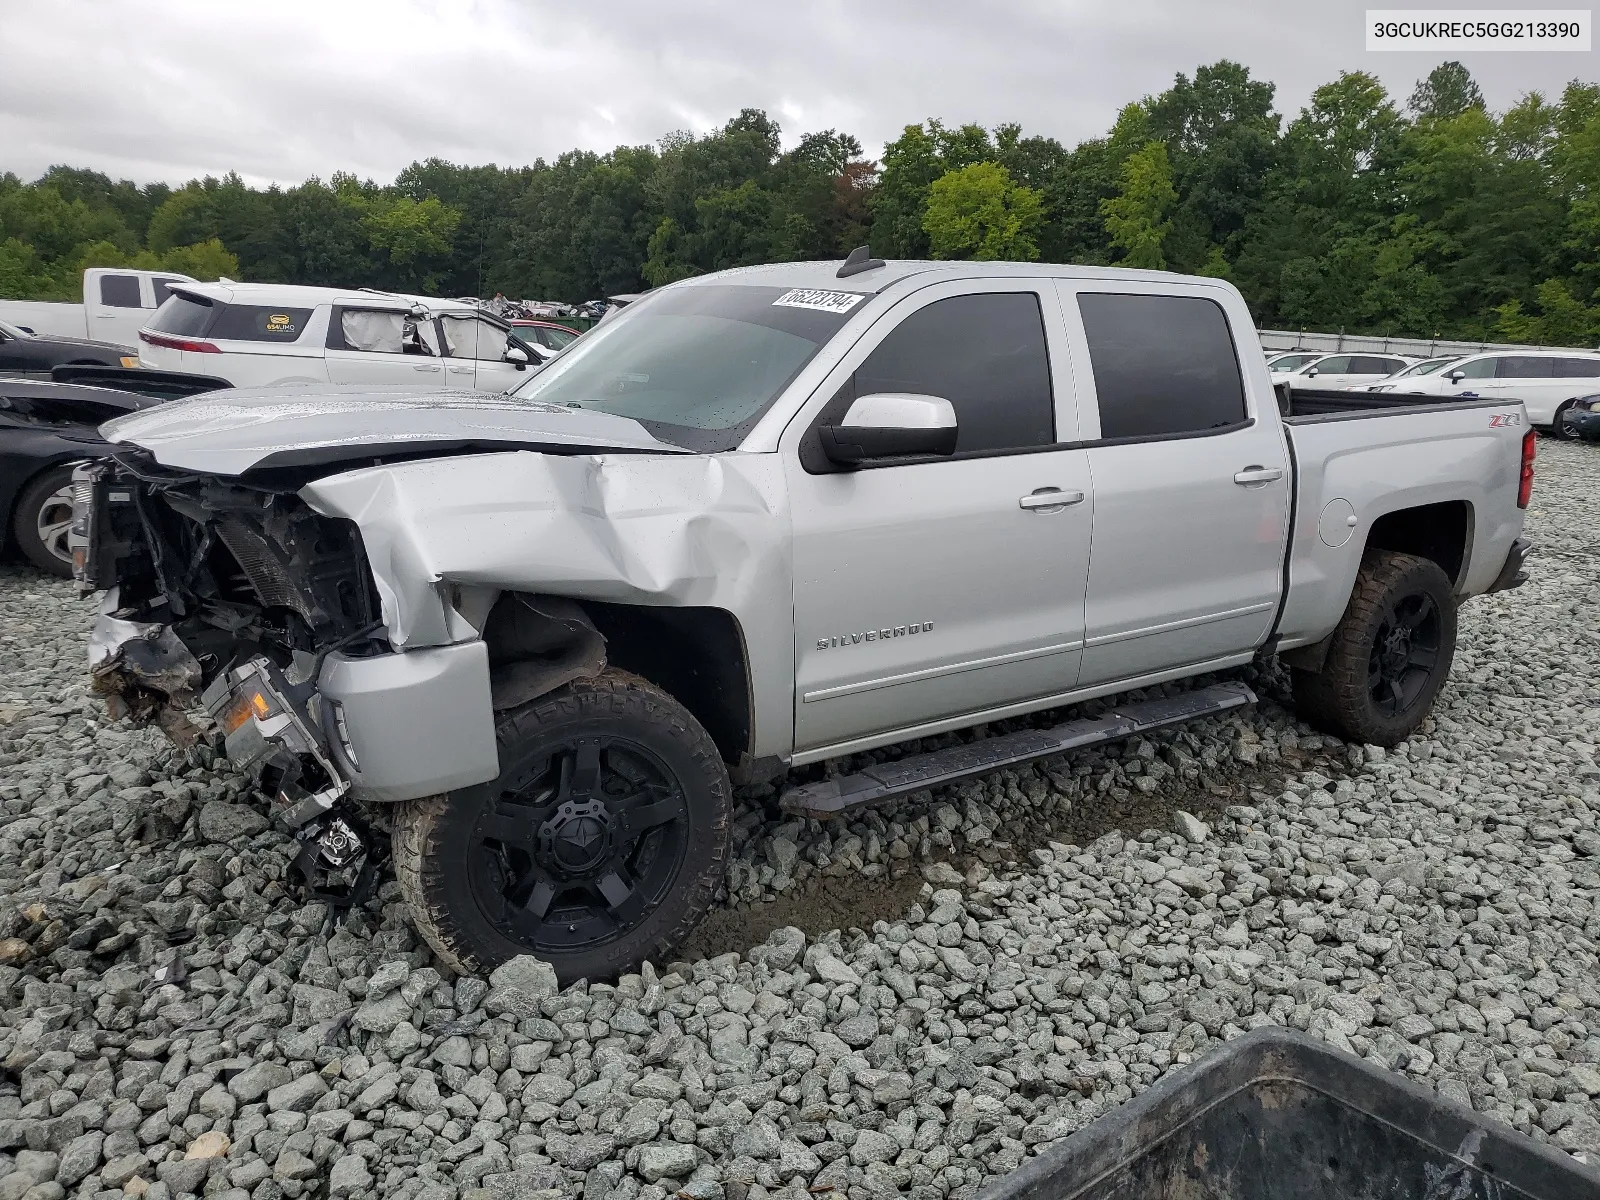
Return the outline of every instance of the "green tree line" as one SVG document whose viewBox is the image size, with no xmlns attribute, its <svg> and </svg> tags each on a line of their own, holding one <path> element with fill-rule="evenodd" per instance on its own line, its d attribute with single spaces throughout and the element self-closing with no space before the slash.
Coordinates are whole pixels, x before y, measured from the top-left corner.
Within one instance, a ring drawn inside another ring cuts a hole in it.
<svg viewBox="0 0 1600 1200">
<path fill-rule="evenodd" d="M 734 265 L 838 256 L 867 241 L 885 256 L 1030 260 L 1118 265 L 1225 277 L 1238 284 L 1262 326 L 1587 345 L 1600 337 L 1600 86 L 1573 81 L 1554 99 L 1532 92 L 1502 113 L 1491 113 L 1466 68 L 1445 62 L 1400 103 L 1371 75 L 1350 71 L 1315 91 L 1308 106 L 1287 122 L 1274 110 L 1274 86 L 1223 60 L 1123 108 L 1109 132 L 1071 148 L 1008 123 L 994 129 L 929 121 L 908 127 L 871 162 L 854 136 L 833 130 L 807 134 L 785 152 L 776 122 L 749 108 L 707 136 L 672 135 L 657 145 L 571 153 L 523 167 L 461 166 L 434 159 L 412 164 L 387 186 L 341 174 L 288 187 L 250 188 L 234 174 L 173 187 L 113 180 L 101 173 L 57 165 L 31 183 L 0 173 L 0 297 L 76 300 L 84 266 L 158 266 L 198 276 L 568 300 L 634 291 Z"/>
</svg>

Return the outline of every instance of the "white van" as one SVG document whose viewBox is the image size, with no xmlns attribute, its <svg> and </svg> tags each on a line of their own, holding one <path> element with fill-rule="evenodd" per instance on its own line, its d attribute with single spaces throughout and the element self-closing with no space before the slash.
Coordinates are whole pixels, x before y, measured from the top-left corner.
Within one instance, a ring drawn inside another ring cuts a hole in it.
<svg viewBox="0 0 1600 1200">
<path fill-rule="evenodd" d="M 188 283 L 172 287 L 170 296 L 139 334 L 141 365 L 155 369 L 190 371 L 226 378 L 238 388 L 297 383 L 369 384 L 404 390 L 470 389 L 503 392 L 525 379 L 529 367 L 545 361 L 550 352 L 518 339 L 510 326 L 467 303 L 375 291 L 270 284 Z"/>
<path fill-rule="evenodd" d="M 1514 352 L 1489 353 L 1463 357 L 1433 375 L 1407 378 L 1391 385 L 1387 383 L 1374 390 L 1395 390 L 1468 399 L 1520 400 L 1525 406 L 1529 424 L 1557 437 L 1572 438 L 1577 434 L 1566 426 L 1564 415 L 1578 398 L 1600 392 L 1600 354 L 1522 350 Z"/>
</svg>

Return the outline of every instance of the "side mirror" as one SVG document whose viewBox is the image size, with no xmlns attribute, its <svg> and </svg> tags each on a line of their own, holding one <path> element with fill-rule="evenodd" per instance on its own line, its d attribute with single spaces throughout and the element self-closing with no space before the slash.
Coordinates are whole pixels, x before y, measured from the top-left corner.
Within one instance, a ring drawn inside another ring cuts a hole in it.
<svg viewBox="0 0 1600 1200">
<path fill-rule="evenodd" d="M 1316 378 L 1319 372 L 1316 367 L 1311 367 L 1306 372 L 1306 378 Z"/>
<path fill-rule="evenodd" d="M 856 398 L 839 425 L 823 425 L 818 430 L 824 455 L 833 463 L 850 468 L 867 460 L 894 457 L 953 454 L 958 432 L 954 408 L 948 400 L 939 397 L 901 393 L 880 393 Z"/>
<path fill-rule="evenodd" d="M 525 369 L 530 360 L 528 352 L 519 346 L 511 345 L 506 349 L 503 356 L 504 360 L 513 364 L 520 370 Z"/>
<path fill-rule="evenodd" d="M 1462 379 L 1466 378 L 1465 372 L 1459 368 L 1449 371 L 1446 377 L 1452 382 L 1459 383 Z"/>
</svg>

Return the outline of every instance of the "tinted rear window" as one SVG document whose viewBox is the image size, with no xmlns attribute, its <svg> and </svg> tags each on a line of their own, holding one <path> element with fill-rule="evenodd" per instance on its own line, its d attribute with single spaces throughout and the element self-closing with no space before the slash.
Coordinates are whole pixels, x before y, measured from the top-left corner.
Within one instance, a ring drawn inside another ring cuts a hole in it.
<svg viewBox="0 0 1600 1200">
<path fill-rule="evenodd" d="M 140 308 L 142 303 L 138 276 L 129 275 L 107 275 L 100 278 L 101 303 L 107 306 L 130 308 Z"/>
<path fill-rule="evenodd" d="M 208 336 L 215 339 L 274 342 L 291 342 L 296 341 L 310 319 L 313 309 L 228 304 L 220 305 L 212 326 L 206 331 Z"/>
<path fill-rule="evenodd" d="M 175 335 L 192 336 L 204 333 L 214 314 L 214 305 L 208 300 L 182 293 L 172 293 L 168 300 L 158 309 L 148 326 L 151 330 Z"/>
<path fill-rule="evenodd" d="M 1205 431 L 1238 424 L 1246 418 L 1243 385 L 1233 341 L 1223 310 L 1213 300 L 1197 297 L 1082 293 L 1077 297 L 1090 352 L 1104 439 L 1162 436 Z"/>
<path fill-rule="evenodd" d="M 1496 377 L 1515 379 L 1546 379 L 1553 377 L 1554 359 L 1530 356 L 1508 356 L 1499 360 Z"/>
<path fill-rule="evenodd" d="M 1561 378 L 1593 378 L 1600 377 L 1600 359 L 1568 358 L 1554 359 L 1556 365 L 1555 376 Z"/>
</svg>

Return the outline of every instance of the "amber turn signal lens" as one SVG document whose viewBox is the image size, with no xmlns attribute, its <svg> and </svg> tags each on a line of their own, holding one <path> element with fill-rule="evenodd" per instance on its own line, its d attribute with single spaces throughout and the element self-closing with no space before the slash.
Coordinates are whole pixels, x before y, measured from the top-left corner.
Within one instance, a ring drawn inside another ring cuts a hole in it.
<svg viewBox="0 0 1600 1200">
<path fill-rule="evenodd" d="M 225 734 L 231 734 L 239 728 L 252 716 L 263 719 L 271 715 L 272 707 L 266 696 L 259 691 L 251 691 L 238 697 L 224 714 L 221 722 Z"/>
</svg>

